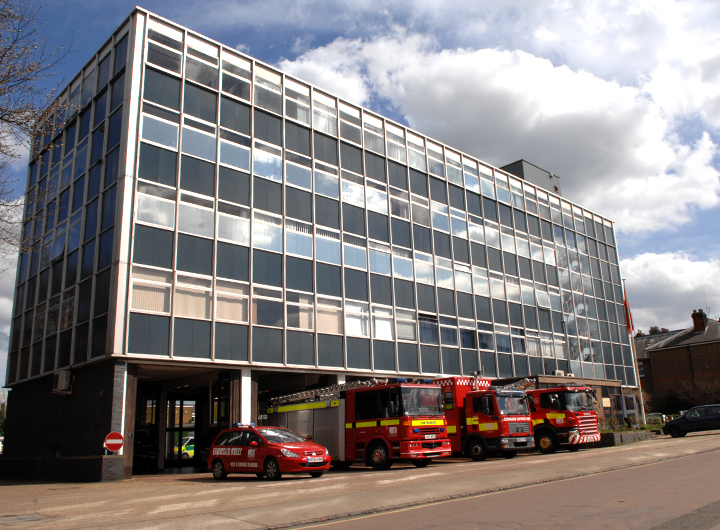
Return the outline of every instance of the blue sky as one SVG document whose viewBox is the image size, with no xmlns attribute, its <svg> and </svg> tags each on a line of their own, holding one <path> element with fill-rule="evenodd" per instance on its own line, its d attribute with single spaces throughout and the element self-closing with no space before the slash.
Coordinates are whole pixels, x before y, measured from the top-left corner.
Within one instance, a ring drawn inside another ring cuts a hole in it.
<svg viewBox="0 0 720 530">
<path fill-rule="evenodd" d="M 522 1 L 411 0 L 390 2 L 362 0 L 232 1 L 207 0 L 203 2 L 179 0 L 172 2 L 148 1 L 142 7 L 408 125 L 493 164 L 501 165 L 523 158 L 561 176 L 564 196 L 616 221 L 620 256 L 636 326 L 646 331 L 652 324 L 673 329 L 689 326 L 691 309 L 709 306 L 715 319 L 720 313 L 720 239 L 717 235 L 720 218 L 720 33 L 720 2 L 692 0 L 682 2 Z M 74 51 L 59 70 L 58 79 L 72 77 L 136 5 L 120 0 L 92 3 L 76 0 L 55 0 L 43 7 L 51 46 L 58 46 L 74 34 Z M 7 338 L 13 280 L 0 279 L 0 328 Z"/>
</svg>

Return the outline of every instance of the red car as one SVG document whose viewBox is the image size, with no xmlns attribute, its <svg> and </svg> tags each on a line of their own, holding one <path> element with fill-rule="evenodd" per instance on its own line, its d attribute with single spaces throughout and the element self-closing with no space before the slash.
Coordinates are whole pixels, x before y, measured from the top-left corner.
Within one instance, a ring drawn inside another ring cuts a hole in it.
<svg viewBox="0 0 720 530">
<path fill-rule="evenodd" d="M 220 432 L 211 446 L 207 463 L 215 479 L 220 480 L 225 478 L 228 473 L 254 473 L 260 478 L 265 477 L 271 480 L 279 480 L 284 473 L 308 473 L 316 479 L 329 469 L 331 462 L 329 451 L 324 447 L 310 441 L 294 431 L 283 427 L 239 425 L 231 429 Z"/>
</svg>

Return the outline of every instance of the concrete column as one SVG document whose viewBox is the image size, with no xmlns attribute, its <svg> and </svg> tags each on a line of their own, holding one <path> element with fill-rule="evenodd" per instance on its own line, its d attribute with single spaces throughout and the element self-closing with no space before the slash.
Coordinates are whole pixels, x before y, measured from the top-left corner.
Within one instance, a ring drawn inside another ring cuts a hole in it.
<svg viewBox="0 0 720 530">
<path fill-rule="evenodd" d="M 345 378 L 345 374 L 339 374 L 336 376 L 337 380 L 337 384 L 343 384 L 346 382 Z"/>
<path fill-rule="evenodd" d="M 248 423 L 252 422 L 252 370 L 249 368 L 241 368 L 241 381 L 240 390 L 241 394 L 240 399 L 240 423 Z"/>
<path fill-rule="evenodd" d="M 126 371 L 125 408 L 124 424 L 122 433 L 125 441 L 124 446 L 124 478 L 131 478 L 132 474 L 132 470 L 134 446 L 134 438 L 137 391 L 137 364 L 128 364 Z"/>
</svg>

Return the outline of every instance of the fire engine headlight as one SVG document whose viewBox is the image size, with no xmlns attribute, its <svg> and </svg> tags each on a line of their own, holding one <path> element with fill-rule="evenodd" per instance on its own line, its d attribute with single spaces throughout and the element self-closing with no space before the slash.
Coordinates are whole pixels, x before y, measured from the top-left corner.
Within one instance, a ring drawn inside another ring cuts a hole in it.
<svg viewBox="0 0 720 530">
<path fill-rule="evenodd" d="M 296 453 L 284 448 L 280 450 L 282 451 L 281 452 L 284 456 L 294 458 L 300 458 L 300 455 L 296 454 Z"/>
<path fill-rule="evenodd" d="M 575 435 L 579 434 L 579 429 L 571 429 L 568 434 Z"/>
</svg>

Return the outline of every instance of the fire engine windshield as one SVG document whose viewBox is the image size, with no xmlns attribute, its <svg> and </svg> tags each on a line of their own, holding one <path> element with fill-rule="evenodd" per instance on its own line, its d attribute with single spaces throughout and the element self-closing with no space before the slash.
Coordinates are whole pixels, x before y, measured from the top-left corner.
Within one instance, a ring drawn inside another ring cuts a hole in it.
<svg viewBox="0 0 720 530">
<path fill-rule="evenodd" d="M 265 429 L 257 429 L 269 442 L 276 443 L 308 442 L 308 440 L 291 430 L 279 428 L 269 428 Z"/>
<path fill-rule="evenodd" d="M 593 406 L 592 397 L 588 394 L 584 392 L 562 392 L 563 400 L 565 405 L 565 409 L 573 412 L 593 410 Z"/>
<path fill-rule="evenodd" d="M 498 404 L 500 415 L 528 415 L 529 413 L 525 397 L 506 397 L 496 396 Z"/>
<path fill-rule="evenodd" d="M 403 407 L 403 415 L 443 415 L 443 410 L 442 397 L 440 388 L 408 388 L 402 387 Z"/>
</svg>

